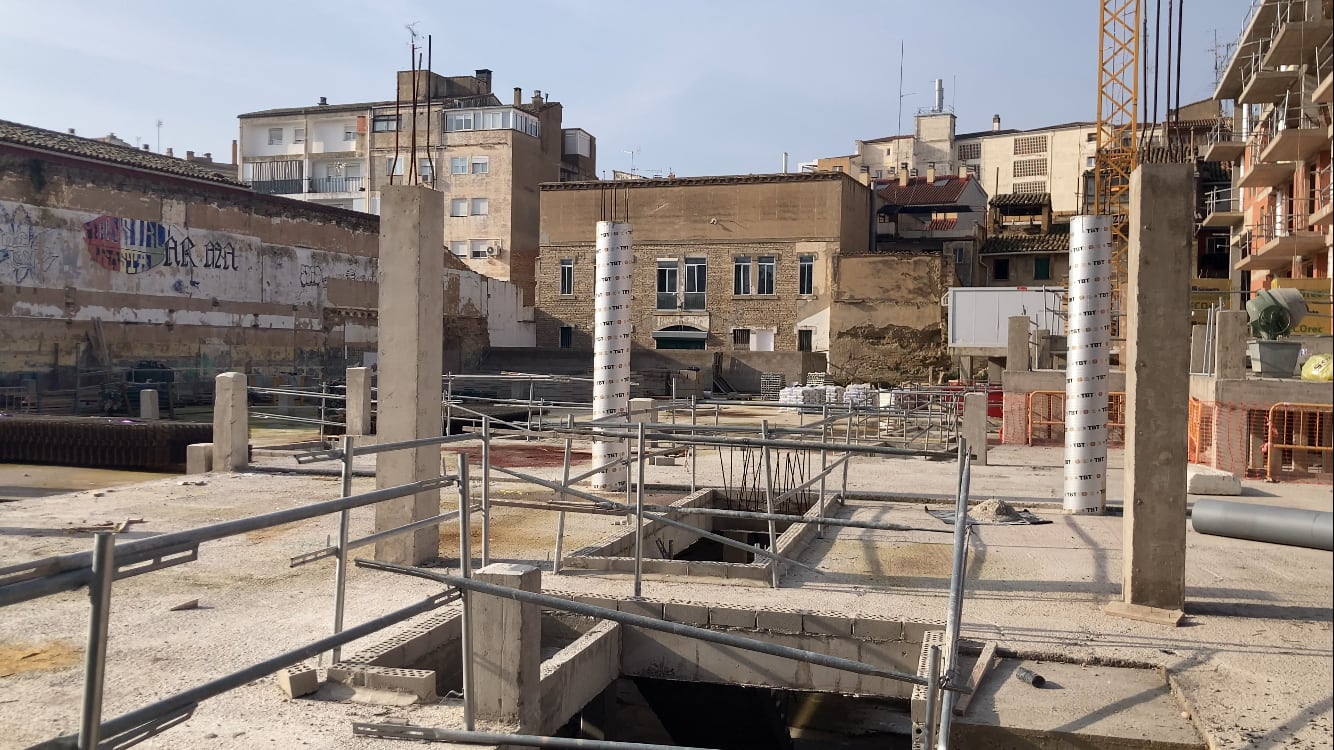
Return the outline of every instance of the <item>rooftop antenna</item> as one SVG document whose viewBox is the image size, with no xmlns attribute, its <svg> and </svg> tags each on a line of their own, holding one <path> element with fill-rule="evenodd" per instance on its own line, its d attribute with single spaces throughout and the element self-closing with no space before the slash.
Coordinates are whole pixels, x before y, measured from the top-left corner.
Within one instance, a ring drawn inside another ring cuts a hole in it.
<svg viewBox="0 0 1334 750">
<path fill-rule="evenodd" d="M 161 154 L 161 144 L 160 142 L 161 130 L 164 124 L 162 119 L 157 119 L 155 124 L 157 133 L 156 142 L 156 151 Z"/>
<path fill-rule="evenodd" d="M 642 150 L 637 146 L 634 150 L 625 150 L 624 153 L 630 154 L 630 168 L 629 172 L 633 175 L 637 174 L 635 167 L 635 156 Z"/>
<path fill-rule="evenodd" d="M 900 50 L 899 91 L 898 120 L 895 135 L 902 135 L 902 113 L 904 94 L 903 90 L 904 42 L 901 38 Z"/>
</svg>

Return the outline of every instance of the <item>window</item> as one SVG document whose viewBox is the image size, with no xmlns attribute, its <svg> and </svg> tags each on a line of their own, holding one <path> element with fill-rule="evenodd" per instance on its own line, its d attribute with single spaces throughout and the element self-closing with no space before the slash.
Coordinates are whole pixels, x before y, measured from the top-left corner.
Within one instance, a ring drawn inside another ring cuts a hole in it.
<svg viewBox="0 0 1334 750">
<path fill-rule="evenodd" d="M 306 132 L 304 128 L 294 128 L 293 144 L 305 144 L 305 134 Z"/>
<path fill-rule="evenodd" d="M 656 310 L 677 310 L 678 272 L 679 274 L 678 263 L 676 259 L 659 259 L 657 263 L 657 295 Z"/>
<path fill-rule="evenodd" d="M 572 326 L 561 326 L 559 330 L 559 340 L 558 347 L 564 349 L 568 349 L 572 348 L 573 328 Z"/>
<path fill-rule="evenodd" d="M 354 126 L 347 125 L 349 126 L 344 126 L 343 135 L 343 142 L 354 142 L 356 139 L 357 133 Z"/>
<path fill-rule="evenodd" d="M 760 256 L 757 260 L 757 275 L 756 292 L 760 295 L 773 295 L 775 291 L 775 282 L 776 260 L 775 256 Z"/>
<path fill-rule="evenodd" d="M 494 247 L 492 240 L 482 239 L 469 240 L 469 256 L 473 259 L 485 259 L 491 255 L 488 249 Z"/>
<path fill-rule="evenodd" d="M 751 259 L 747 256 L 739 256 L 734 259 L 734 295 L 747 295 L 751 294 Z"/>
<path fill-rule="evenodd" d="M 1046 185 L 1045 181 L 1037 181 L 1017 182 L 1012 185 L 1012 192 L 1029 194 L 1046 192 Z"/>
<path fill-rule="evenodd" d="M 372 120 L 372 128 L 373 132 L 391 132 L 399 130 L 401 125 L 401 118 L 396 115 L 375 115 Z"/>
<path fill-rule="evenodd" d="M 468 161 L 467 157 L 451 157 L 451 174 L 457 175 L 466 174 L 468 169 Z"/>
<path fill-rule="evenodd" d="M 874 170 L 874 179 L 882 179 L 884 170 L 880 169 Z"/>
<path fill-rule="evenodd" d="M 813 287 L 814 255 L 801 255 L 799 258 L 798 295 L 810 295 L 814 294 Z"/>
<path fill-rule="evenodd" d="M 485 198 L 473 198 L 471 201 L 471 215 L 476 216 L 483 216 L 489 214 L 489 199 Z"/>
<path fill-rule="evenodd" d="M 563 154 L 590 157 L 592 153 L 592 136 L 582 129 L 568 129 L 563 131 Z"/>
<path fill-rule="evenodd" d="M 702 257 L 686 257 L 685 262 L 685 291 L 683 308 L 689 310 L 702 310 L 706 308 L 707 271 L 707 259 Z"/>
<path fill-rule="evenodd" d="M 1051 273 L 1051 257 L 1036 257 L 1034 260 L 1034 280 L 1049 280 L 1052 278 Z"/>
<path fill-rule="evenodd" d="M 465 131 L 474 129 L 474 111 L 456 111 L 446 113 L 446 118 L 445 129 L 448 131 Z"/>
<path fill-rule="evenodd" d="M 1042 158 L 1037 159 L 1029 159 L 1016 161 L 1013 165 L 1013 177 L 1024 177 L 1045 176 L 1047 173 L 1047 160 Z"/>
<path fill-rule="evenodd" d="M 277 127 L 279 128 L 268 128 L 268 145 L 283 145 L 283 128 Z"/>
<path fill-rule="evenodd" d="M 836 165 L 832 167 L 832 168 L 835 173 L 842 173 L 844 170 L 842 166 L 840 165 Z"/>
<path fill-rule="evenodd" d="M 736 328 L 732 330 L 732 344 L 734 349 L 746 350 L 750 350 L 750 329 L 742 328 Z"/>
<path fill-rule="evenodd" d="M 562 259 L 560 262 L 560 295 L 570 295 L 574 294 L 574 259 Z"/>
<path fill-rule="evenodd" d="M 1086 168 L 1092 168 L 1096 167 L 1096 156 L 1090 156 L 1086 158 Z"/>
<path fill-rule="evenodd" d="M 958 159 L 962 161 L 965 160 L 976 160 L 980 159 L 980 143 L 963 143 L 958 145 Z"/>
<path fill-rule="evenodd" d="M 450 217 L 464 217 L 468 215 L 468 199 L 464 198 L 455 198 L 450 200 Z"/>
<path fill-rule="evenodd" d="M 489 171 L 489 156 L 474 156 L 471 160 L 471 174 L 487 174 Z"/>
<path fill-rule="evenodd" d="M 388 156 L 386 159 L 386 175 L 401 176 L 404 174 L 404 159 L 394 156 Z"/>
<path fill-rule="evenodd" d="M 467 257 L 468 251 L 468 245 L 467 241 L 450 241 L 450 251 L 454 256 L 462 258 Z"/>
<path fill-rule="evenodd" d="M 434 183 L 435 180 L 432 160 L 428 158 L 419 158 L 418 171 L 419 180 L 424 183 Z"/>
<path fill-rule="evenodd" d="M 797 332 L 797 347 L 798 351 L 807 352 L 813 351 L 813 331 L 810 329 L 799 329 Z"/>
<path fill-rule="evenodd" d="M 1009 280 L 1010 276 L 1010 262 L 1008 258 L 998 258 L 993 260 L 993 280 L 1000 281 Z"/>
<path fill-rule="evenodd" d="M 1042 153 L 1046 153 L 1048 138 L 1044 135 L 1039 136 L 1031 136 L 1016 138 L 1014 142 L 1013 154 L 1017 156 Z"/>
</svg>

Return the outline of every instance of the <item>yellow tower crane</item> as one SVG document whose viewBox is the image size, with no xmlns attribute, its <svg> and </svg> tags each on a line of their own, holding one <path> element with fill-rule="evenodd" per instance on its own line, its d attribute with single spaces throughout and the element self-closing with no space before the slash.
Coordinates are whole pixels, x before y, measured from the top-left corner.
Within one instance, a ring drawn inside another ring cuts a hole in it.
<svg viewBox="0 0 1334 750">
<path fill-rule="evenodd" d="M 1113 216 L 1113 338 L 1120 338 L 1120 317 L 1124 312 L 1127 266 L 1128 226 L 1127 221 L 1130 175 L 1139 162 L 1139 145 L 1137 141 L 1141 42 L 1141 0 L 1101 0 L 1100 19 L 1096 149 L 1093 194 L 1093 209 L 1096 214 Z"/>
</svg>

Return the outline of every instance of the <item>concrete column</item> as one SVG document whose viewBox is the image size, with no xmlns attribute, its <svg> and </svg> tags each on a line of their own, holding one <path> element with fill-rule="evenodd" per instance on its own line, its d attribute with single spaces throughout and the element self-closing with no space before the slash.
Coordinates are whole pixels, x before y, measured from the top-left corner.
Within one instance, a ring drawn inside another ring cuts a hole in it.
<svg viewBox="0 0 1334 750">
<path fill-rule="evenodd" d="M 1190 350 L 1189 373 L 1205 373 L 1208 341 L 1207 336 L 1208 326 L 1201 324 L 1191 326 L 1190 339 Z"/>
<path fill-rule="evenodd" d="M 379 253 L 378 406 L 377 433 L 383 443 L 440 435 L 442 414 L 443 204 L 442 193 L 424 187 L 399 185 L 382 187 Z M 376 484 L 379 489 L 429 479 L 439 475 L 439 447 L 425 447 L 381 453 L 377 458 Z M 376 560 L 417 565 L 439 554 L 438 524 L 376 543 L 374 554 Z M 440 490 L 432 490 L 376 504 L 375 531 L 382 531 L 439 514 Z"/>
<path fill-rule="evenodd" d="M 628 403 L 628 408 L 631 413 L 630 420 L 631 424 L 640 423 L 652 423 L 657 422 L 658 413 L 655 407 L 655 400 L 651 398 L 631 398 Z M 659 447 L 657 441 L 650 441 L 647 447 L 652 448 Z"/>
<path fill-rule="evenodd" d="M 1037 329 L 1034 337 L 1036 353 L 1034 360 L 1033 369 L 1039 370 L 1048 369 L 1052 369 L 1052 359 L 1050 331 L 1046 329 Z"/>
<path fill-rule="evenodd" d="M 1006 370 L 1019 371 L 1028 371 L 1030 367 L 1029 355 L 1030 349 L 1030 319 L 1026 316 L 1012 316 L 1008 318 Z"/>
<path fill-rule="evenodd" d="M 964 355 L 959 357 L 959 379 L 962 383 L 971 384 L 973 380 L 974 357 L 968 355 Z"/>
<path fill-rule="evenodd" d="M 1188 352 L 1190 272 L 1193 254 L 1194 166 L 1187 164 L 1145 164 L 1133 171 L 1130 183 L 1126 345 L 1126 437 L 1124 455 L 1123 601 L 1107 606 L 1107 613 L 1171 625 L 1179 623 L 1184 605 L 1186 524 L 1187 411 L 1189 394 Z"/>
<path fill-rule="evenodd" d="M 248 463 L 248 426 L 247 377 L 244 373 L 230 372 L 216 375 L 213 420 L 213 469 L 219 471 L 231 471 L 243 469 Z"/>
<path fill-rule="evenodd" d="M 470 603 L 472 622 L 480 624 L 474 630 L 475 672 L 474 676 L 476 716 L 480 720 L 519 724 L 518 733 L 540 733 L 541 608 L 537 605 L 522 603 L 506 598 L 473 593 Z M 541 591 L 541 574 L 538 568 L 518 564 L 494 563 L 476 571 L 476 579 L 485 582 L 531 592 Z"/>
<path fill-rule="evenodd" d="M 1215 377 L 1219 380 L 1237 380 L 1246 378 L 1247 339 L 1249 332 L 1247 313 L 1243 310 L 1231 311 L 1219 311 L 1216 316 L 1215 367 Z"/>
<path fill-rule="evenodd" d="M 140 419 L 145 420 L 156 420 L 160 419 L 158 391 L 150 389 L 146 389 L 139 392 Z"/>
<path fill-rule="evenodd" d="M 986 393 L 965 393 L 964 403 L 963 426 L 963 436 L 967 442 L 970 450 L 974 457 L 973 461 L 976 465 L 987 466 L 987 434 L 988 430 L 987 413 L 988 405 Z"/>
<path fill-rule="evenodd" d="M 212 471 L 213 465 L 213 444 L 209 443 L 187 444 L 186 457 L 186 474 L 202 474 Z"/>
<path fill-rule="evenodd" d="M 347 435 L 370 435 L 372 428 L 373 406 L 370 369 L 363 367 L 352 367 L 346 369 L 346 405 L 345 414 Z"/>
<path fill-rule="evenodd" d="M 995 359 L 988 359 L 987 366 L 987 382 L 994 384 L 1003 382 L 1004 378 L 1004 373 L 1007 368 L 1003 363 Z"/>
</svg>

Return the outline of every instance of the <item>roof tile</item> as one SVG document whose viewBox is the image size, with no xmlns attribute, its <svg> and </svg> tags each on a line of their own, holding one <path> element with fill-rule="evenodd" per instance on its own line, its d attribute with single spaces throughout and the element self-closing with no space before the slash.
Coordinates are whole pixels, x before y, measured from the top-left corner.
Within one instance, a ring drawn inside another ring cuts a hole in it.
<svg viewBox="0 0 1334 750">
<path fill-rule="evenodd" d="M 86 158 L 232 186 L 243 187 L 234 177 L 217 168 L 130 147 L 118 145 L 7 121 L 0 120 L 0 145 L 9 144 Z"/>
</svg>

